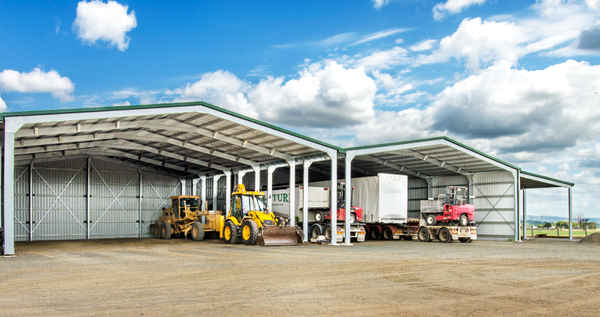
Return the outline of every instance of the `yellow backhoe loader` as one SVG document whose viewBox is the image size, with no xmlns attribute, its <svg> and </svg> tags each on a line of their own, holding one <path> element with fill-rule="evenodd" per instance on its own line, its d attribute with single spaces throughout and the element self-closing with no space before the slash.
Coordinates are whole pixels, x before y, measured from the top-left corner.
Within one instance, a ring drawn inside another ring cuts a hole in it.
<svg viewBox="0 0 600 317">
<path fill-rule="evenodd" d="M 294 227 L 285 226 L 285 222 L 282 218 L 276 217 L 272 211 L 266 210 L 263 192 L 247 191 L 243 184 L 239 184 L 236 192 L 232 192 L 232 200 L 231 209 L 224 222 L 221 232 L 221 236 L 225 242 L 230 244 L 242 242 L 249 245 L 259 244 L 267 246 L 284 245 L 297 245 L 299 238 L 303 235 Z"/>
<path fill-rule="evenodd" d="M 204 239 L 205 233 L 210 232 L 220 232 L 223 225 L 224 217 L 219 211 L 211 212 L 201 209 L 202 204 L 199 196 L 170 196 L 172 204 L 170 208 L 163 208 L 161 217 L 153 224 L 151 229 L 154 235 L 163 239 L 170 239 L 173 237 L 180 237 L 184 238 L 191 237 L 192 240 L 199 241 Z"/>
</svg>

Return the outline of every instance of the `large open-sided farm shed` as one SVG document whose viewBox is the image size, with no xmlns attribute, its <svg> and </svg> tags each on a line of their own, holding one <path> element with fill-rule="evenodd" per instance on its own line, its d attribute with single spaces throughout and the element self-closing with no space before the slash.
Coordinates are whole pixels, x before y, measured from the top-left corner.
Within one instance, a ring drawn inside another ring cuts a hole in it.
<svg viewBox="0 0 600 317">
<path fill-rule="evenodd" d="M 243 182 L 248 187 L 266 190 L 270 199 L 272 187 L 293 184 L 308 184 L 310 180 L 331 180 L 331 209 L 337 210 L 336 190 L 338 175 L 346 178 L 346 185 L 351 183 L 351 177 L 368 176 L 384 173 L 405 174 L 409 176 L 408 211 L 416 216 L 419 200 L 434 197 L 447 185 L 468 185 L 473 195 L 480 237 L 520 239 L 520 219 L 525 219 L 525 190 L 529 188 L 564 187 L 568 189 L 569 215 L 571 219 L 572 183 L 534 174 L 446 137 L 349 148 L 342 148 L 202 102 L 185 103 L 9 113 L 2 113 L 2 221 L 4 254 L 15 254 L 14 241 L 117 238 L 122 237 L 142 238 L 150 236 L 149 225 L 169 202 L 168 196 L 184 193 L 201 195 L 208 209 L 228 210 L 232 185 Z M 294 211 L 290 210 L 290 223 L 294 225 Z M 289 198 L 291 207 L 295 198 L 292 191 Z M 350 244 L 350 237 L 346 236 L 345 243 Z"/>
</svg>

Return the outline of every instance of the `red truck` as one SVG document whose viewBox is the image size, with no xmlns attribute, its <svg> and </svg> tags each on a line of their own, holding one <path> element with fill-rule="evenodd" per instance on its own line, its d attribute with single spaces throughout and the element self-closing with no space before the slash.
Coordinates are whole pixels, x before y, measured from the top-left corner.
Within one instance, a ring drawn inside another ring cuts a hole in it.
<svg viewBox="0 0 600 317">
<path fill-rule="evenodd" d="M 444 224 L 457 224 L 460 226 L 468 226 L 474 223 L 474 206 L 468 203 L 468 191 L 466 187 L 456 186 L 448 186 L 446 194 L 441 194 L 437 200 L 421 200 L 421 213 L 425 221 L 428 226 L 434 226 L 439 223 Z"/>
</svg>

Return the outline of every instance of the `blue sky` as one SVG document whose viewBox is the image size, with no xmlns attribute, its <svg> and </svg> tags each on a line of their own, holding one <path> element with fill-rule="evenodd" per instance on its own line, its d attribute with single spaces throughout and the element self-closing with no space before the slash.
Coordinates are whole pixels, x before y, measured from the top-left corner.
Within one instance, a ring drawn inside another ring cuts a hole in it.
<svg viewBox="0 0 600 317">
<path fill-rule="evenodd" d="M 598 144 L 600 109 L 600 0 L 561 1 L 435 0 L 357 0 L 349 1 L 193 1 L 186 2 L 130 1 L 0 1 L 0 109 L 14 111 L 197 100 L 204 100 L 344 146 L 440 135 L 448 135 L 531 170 L 577 182 L 576 208 L 588 216 L 600 216 L 593 208 L 594 198 L 600 195 L 600 148 Z M 547 190 L 533 193 L 530 208 L 534 214 L 565 215 L 566 201 L 564 190 Z"/>
</svg>

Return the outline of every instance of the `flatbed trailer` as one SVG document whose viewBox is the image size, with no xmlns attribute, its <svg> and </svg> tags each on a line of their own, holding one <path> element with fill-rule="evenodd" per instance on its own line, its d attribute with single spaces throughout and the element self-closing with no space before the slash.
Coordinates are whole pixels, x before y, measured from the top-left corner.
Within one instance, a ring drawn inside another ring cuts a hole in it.
<svg viewBox="0 0 600 317">
<path fill-rule="evenodd" d="M 455 241 L 459 241 L 463 243 L 469 243 L 477 239 L 477 228 L 474 226 L 443 225 L 430 226 L 423 225 L 418 228 L 417 237 L 419 241 L 425 242 L 438 241 L 448 243 Z"/>
</svg>

